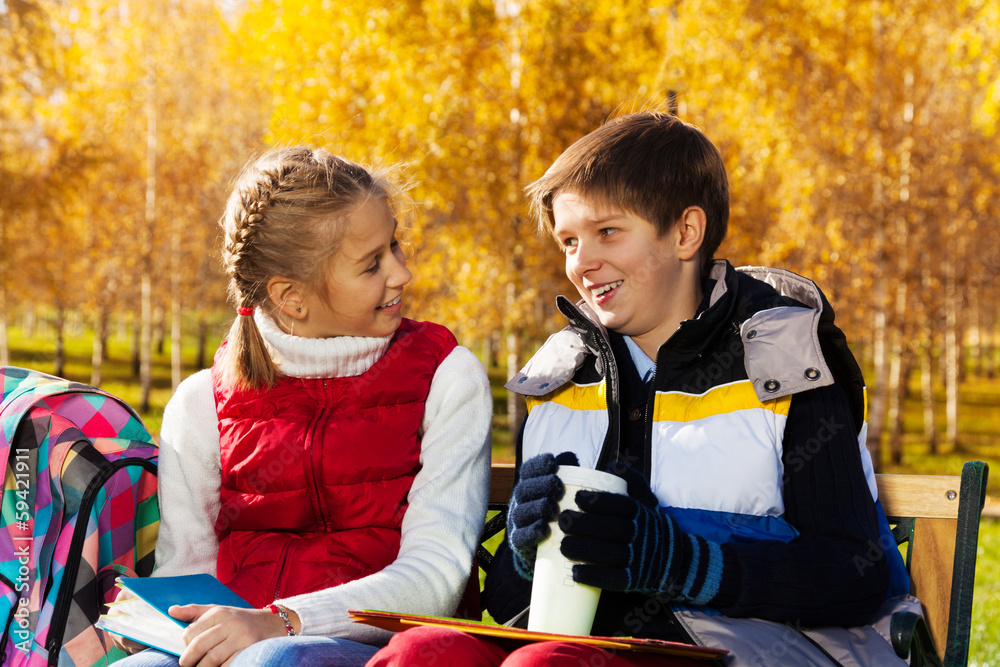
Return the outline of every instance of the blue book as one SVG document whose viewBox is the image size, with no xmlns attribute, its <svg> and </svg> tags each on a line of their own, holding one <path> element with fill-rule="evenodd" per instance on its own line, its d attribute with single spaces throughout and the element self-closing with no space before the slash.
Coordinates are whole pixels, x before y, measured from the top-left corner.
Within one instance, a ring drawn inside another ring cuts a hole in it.
<svg viewBox="0 0 1000 667">
<path fill-rule="evenodd" d="M 168 613 L 170 606 L 192 604 L 228 606 L 251 609 L 251 605 L 209 573 L 168 577 L 120 578 L 115 582 L 117 586 L 130 592 L 135 596 L 111 603 L 107 613 L 99 618 L 95 626 L 109 632 L 180 657 L 185 647 L 181 634 L 188 623 L 171 617 Z"/>
</svg>

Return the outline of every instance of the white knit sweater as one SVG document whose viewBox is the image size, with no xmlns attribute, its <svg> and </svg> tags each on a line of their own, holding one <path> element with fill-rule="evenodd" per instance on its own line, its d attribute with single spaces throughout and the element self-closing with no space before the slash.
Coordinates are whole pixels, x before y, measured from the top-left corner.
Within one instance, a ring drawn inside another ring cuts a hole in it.
<svg viewBox="0 0 1000 667">
<path fill-rule="evenodd" d="M 400 550 L 397 559 L 384 570 L 346 584 L 277 601 L 299 615 L 303 634 L 341 637 L 372 644 L 383 644 L 389 635 L 384 631 L 349 621 L 346 609 L 374 609 L 426 615 L 451 615 L 462 594 L 485 518 L 490 470 L 492 399 L 487 377 L 479 360 L 466 348 L 456 347 L 442 362 L 432 379 L 422 423 L 421 464 L 408 496 L 409 505 L 403 519 Z M 215 572 L 219 545 L 213 527 L 220 508 L 220 440 L 210 370 L 203 370 L 183 381 L 166 407 L 160 435 L 159 480 L 160 529 L 156 550 L 157 576 Z M 283 334 L 268 317 L 257 314 L 256 320 L 284 374 L 296 377 L 347 377 L 361 375 L 385 353 L 391 338 L 340 337 L 324 339 L 309 339 Z"/>
</svg>

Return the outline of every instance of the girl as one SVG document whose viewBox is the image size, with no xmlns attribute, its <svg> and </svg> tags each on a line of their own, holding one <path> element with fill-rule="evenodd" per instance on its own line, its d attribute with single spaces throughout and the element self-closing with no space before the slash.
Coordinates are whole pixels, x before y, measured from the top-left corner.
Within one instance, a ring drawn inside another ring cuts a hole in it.
<svg viewBox="0 0 1000 667">
<path fill-rule="evenodd" d="M 258 609 L 191 605 L 171 608 L 175 618 L 190 621 L 180 665 L 363 665 L 388 637 L 383 631 L 349 621 L 345 609 L 370 608 L 433 615 L 453 614 L 467 581 L 487 505 L 492 409 L 490 386 L 479 360 L 439 324 L 402 319 L 403 292 L 411 277 L 396 235 L 391 186 L 383 176 L 325 151 L 296 147 L 271 150 L 241 172 L 225 209 L 223 258 L 238 316 L 212 367 L 183 381 L 166 408 L 161 432 L 160 491 L 161 520 L 154 576 L 211 572 Z M 178 659 L 150 649 L 127 659 L 126 665 L 177 665 Z"/>
</svg>

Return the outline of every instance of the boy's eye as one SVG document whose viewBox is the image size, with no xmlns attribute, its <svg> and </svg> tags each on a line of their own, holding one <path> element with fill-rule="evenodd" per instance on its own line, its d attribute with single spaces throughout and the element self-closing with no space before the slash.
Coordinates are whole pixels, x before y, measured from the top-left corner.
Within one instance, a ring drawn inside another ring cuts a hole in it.
<svg viewBox="0 0 1000 667">
<path fill-rule="evenodd" d="M 378 271 L 380 264 L 377 258 L 371 267 L 365 270 L 365 273 L 372 274 Z"/>
<path fill-rule="evenodd" d="M 616 228 L 612 228 L 608 227 L 610 228 L 601 228 L 600 232 L 602 236 L 609 236 L 615 233 L 619 230 Z"/>
</svg>

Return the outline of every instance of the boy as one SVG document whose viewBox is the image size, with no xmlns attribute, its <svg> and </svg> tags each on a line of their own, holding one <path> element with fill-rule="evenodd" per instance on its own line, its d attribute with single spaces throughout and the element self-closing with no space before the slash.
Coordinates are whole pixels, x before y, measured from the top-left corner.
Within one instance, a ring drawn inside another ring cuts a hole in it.
<svg viewBox="0 0 1000 667">
<path fill-rule="evenodd" d="M 821 291 L 811 282 L 788 272 L 763 268 L 737 269 L 713 256 L 727 229 L 729 188 L 721 155 L 701 132 L 671 116 L 645 111 L 617 118 L 573 144 L 528 191 L 540 225 L 564 248 L 567 274 L 583 298 L 575 306 L 563 297 L 557 301 L 570 326 L 552 337 L 506 387 L 527 397 L 529 413 L 517 443 L 518 480 L 512 497 L 506 542 L 499 548 L 484 591 L 488 610 L 497 621 L 505 622 L 527 607 L 535 549 L 555 517 L 562 486 L 554 472 L 560 462 L 613 471 L 628 480 L 628 497 L 581 491 L 576 498 L 583 512 L 562 513 L 562 553 L 575 561 L 573 579 L 604 589 L 592 634 L 664 638 L 730 649 L 724 664 L 831 665 L 830 652 L 851 664 L 900 664 L 891 646 L 869 625 L 877 616 L 887 628 L 889 612 L 920 604 L 888 597 L 908 591 L 905 573 L 874 495 L 875 487 L 865 446 L 863 379 Z M 460 664 L 573 664 L 598 658 L 600 650 L 564 642 L 528 646 L 507 656 L 481 658 L 483 640 L 460 640 L 450 653 Z M 603 664 L 673 664 L 667 658 L 602 654 Z"/>
</svg>

